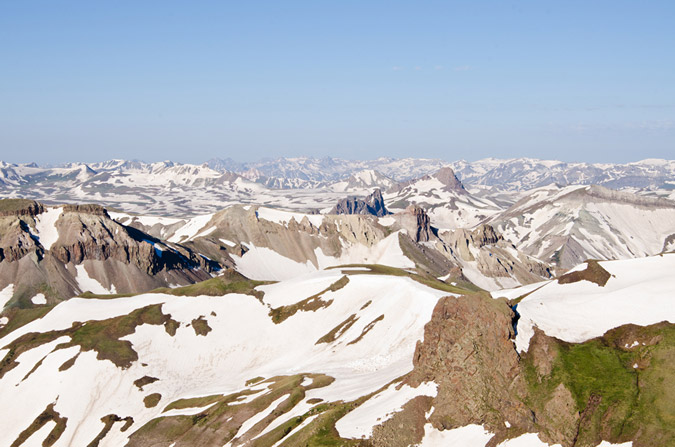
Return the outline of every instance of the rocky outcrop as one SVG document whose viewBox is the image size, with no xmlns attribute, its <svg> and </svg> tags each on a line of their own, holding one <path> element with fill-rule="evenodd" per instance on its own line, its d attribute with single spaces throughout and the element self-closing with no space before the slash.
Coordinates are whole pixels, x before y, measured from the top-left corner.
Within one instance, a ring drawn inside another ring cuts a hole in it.
<svg viewBox="0 0 675 447">
<path fill-rule="evenodd" d="M 495 231 L 493 227 L 487 224 L 483 224 L 474 229 L 471 233 L 471 238 L 474 244 L 479 248 L 480 248 L 486 245 L 495 244 L 503 240 L 503 236 Z"/>
<path fill-rule="evenodd" d="M 381 190 L 377 188 L 373 193 L 364 199 L 360 199 L 355 197 L 350 197 L 339 200 L 335 207 L 331 210 L 329 214 L 367 214 L 379 217 L 389 214 L 385 206 Z"/>
<path fill-rule="evenodd" d="M 473 230 L 461 229 L 439 232 L 440 241 L 436 244 L 438 250 L 461 265 L 469 263 L 473 263 L 480 273 L 488 278 L 511 278 L 521 284 L 536 282 L 553 276 L 550 266 L 536 259 L 519 252 L 508 242 L 490 225 L 483 224 Z"/>
<path fill-rule="evenodd" d="M 426 181 L 435 179 L 444 185 L 442 189 L 448 192 L 467 193 L 461 181 L 456 176 L 452 168 L 448 167 L 444 167 L 433 174 L 423 176 L 423 177 L 400 182 L 393 186 L 387 191 L 392 192 L 399 192 L 403 190 L 407 187 L 421 181 Z"/>
<path fill-rule="evenodd" d="M 84 274 L 79 266 L 84 266 L 87 275 L 101 284 L 105 289 L 121 293 L 137 293 L 173 284 L 186 285 L 209 278 L 212 272 L 220 270 L 221 266 L 181 245 L 165 243 L 134 228 L 124 226 L 111 219 L 104 207 L 97 205 L 64 205 L 52 228 L 44 230 L 54 234 L 56 238 L 48 247 L 43 246 L 42 233 L 37 232 L 37 218 L 44 210 L 43 205 L 32 201 L 16 201 L 11 203 L 14 214 L 0 217 L 0 289 L 13 284 L 14 300 L 26 300 L 23 305 L 31 305 L 29 299 L 37 293 L 43 293 L 51 300 L 65 299 L 82 293 L 79 276 Z"/>
<path fill-rule="evenodd" d="M 8 229 L 0 237 L 0 261 L 11 262 L 18 260 L 31 253 L 35 253 L 37 258 L 41 259 L 43 255 L 43 249 L 31 235 L 28 225 L 22 220 L 16 220 L 10 224 Z"/>
<path fill-rule="evenodd" d="M 434 231 L 431 226 L 429 217 L 423 208 L 417 205 L 411 205 L 406 208 L 404 212 L 397 215 L 397 217 L 402 227 L 407 230 L 412 239 L 416 242 L 427 242 L 435 238 Z"/>
<path fill-rule="evenodd" d="M 63 209 L 64 213 L 72 212 L 76 213 L 87 214 L 98 216 L 102 216 L 107 218 L 111 218 L 108 214 L 106 209 L 102 206 L 97 204 L 67 204 L 63 205 Z"/>
<path fill-rule="evenodd" d="M 432 176 L 445 185 L 444 189 L 447 191 L 451 191 L 462 192 L 466 190 L 461 182 L 457 177 L 451 167 L 443 167 Z"/>
<path fill-rule="evenodd" d="M 33 200 L 23 199 L 0 199 L 0 217 L 17 216 L 35 216 L 43 212 L 43 205 Z"/>
<path fill-rule="evenodd" d="M 435 307 L 431 321 L 425 326 L 424 341 L 418 343 L 413 359 L 414 369 L 405 382 L 415 387 L 424 382 L 434 381 L 438 386 L 438 394 L 433 403 L 434 410 L 429 419 L 432 425 L 439 430 L 451 429 L 471 424 L 481 424 L 494 433 L 500 434 L 506 431 L 504 420 L 525 429 L 534 429 L 533 413 L 515 396 L 524 396 L 528 390 L 521 375 L 519 357 L 512 344 L 514 313 L 504 301 L 494 300 L 482 293 L 467 296 L 442 298 Z"/>
</svg>

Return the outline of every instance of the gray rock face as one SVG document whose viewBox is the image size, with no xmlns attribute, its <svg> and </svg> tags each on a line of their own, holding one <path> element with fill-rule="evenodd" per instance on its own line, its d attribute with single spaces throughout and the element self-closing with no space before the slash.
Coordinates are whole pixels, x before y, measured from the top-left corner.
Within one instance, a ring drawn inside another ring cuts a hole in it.
<svg viewBox="0 0 675 447">
<path fill-rule="evenodd" d="M 414 225 L 414 238 L 415 242 L 427 242 L 432 239 L 433 233 L 430 224 L 430 219 L 426 212 L 419 205 L 411 205 L 404 211 L 412 216 Z"/>
<path fill-rule="evenodd" d="M 330 214 L 364 214 L 373 215 L 379 217 L 389 214 L 385 206 L 381 190 L 377 188 L 372 194 L 363 199 L 352 197 L 341 199 L 331 211 Z"/>
<path fill-rule="evenodd" d="M 449 167 L 442 168 L 433 175 L 435 178 L 445 185 L 445 189 L 448 191 L 455 191 L 459 192 L 465 190 L 464 186 L 455 174 L 455 172 Z"/>
</svg>

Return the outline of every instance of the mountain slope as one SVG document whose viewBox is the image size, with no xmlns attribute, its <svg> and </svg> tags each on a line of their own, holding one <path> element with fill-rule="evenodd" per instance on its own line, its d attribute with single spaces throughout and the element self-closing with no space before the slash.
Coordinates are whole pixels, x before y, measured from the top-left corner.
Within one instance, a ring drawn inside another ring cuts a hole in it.
<svg viewBox="0 0 675 447">
<path fill-rule="evenodd" d="M 472 227 L 502 209 L 490 200 L 478 198 L 469 193 L 455 175 L 451 168 L 445 167 L 431 175 L 401 183 L 389 190 L 385 196 L 385 202 L 388 208 L 393 211 L 400 210 L 411 204 L 415 204 L 425 208 L 434 225 L 442 229 L 448 229 Z"/>
<path fill-rule="evenodd" d="M 653 255 L 672 248 L 675 237 L 675 202 L 664 199 L 654 199 L 611 190 L 598 186 L 571 186 L 566 188 L 548 187 L 535 190 L 505 211 L 486 220 L 521 250 L 537 258 L 554 263 L 564 268 L 569 268 L 588 259 L 621 259 Z"/>
<path fill-rule="evenodd" d="M 65 205 L 51 208 L 30 200 L 0 200 L 0 289 L 10 296 L 3 304 L 15 310 L 55 304 L 59 301 L 88 291 L 98 293 L 134 293 L 172 285 L 186 285 L 209 278 L 211 273 L 220 269 L 219 264 L 207 260 L 184 247 L 162 241 L 136 229 L 121 225 L 110 218 L 105 209 L 96 205 Z"/>
</svg>

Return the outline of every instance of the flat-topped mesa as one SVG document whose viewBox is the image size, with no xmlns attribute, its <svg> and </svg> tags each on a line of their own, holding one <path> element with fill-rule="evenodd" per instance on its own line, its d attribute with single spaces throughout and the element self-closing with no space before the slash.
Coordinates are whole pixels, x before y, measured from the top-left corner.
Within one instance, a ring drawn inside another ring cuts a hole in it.
<svg viewBox="0 0 675 447">
<path fill-rule="evenodd" d="M 33 217 L 43 212 L 44 209 L 42 204 L 33 200 L 25 199 L 0 199 L 0 217 L 23 216 L 29 216 Z"/>
<path fill-rule="evenodd" d="M 68 204 L 63 206 L 63 212 L 72 212 L 84 214 L 88 214 L 97 216 L 101 216 L 105 217 L 110 218 L 105 207 L 97 204 Z"/>
<path fill-rule="evenodd" d="M 364 199 L 360 199 L 355 197 L 349 197 L 339 200 L 335 207 L 331 210 L 329 214 L 354 214 L 373 215 L 379 217 L 384 216 L 391 213 L 386 209 L 380 188 L 376 189 L 373 193 Z"/>
</svg>

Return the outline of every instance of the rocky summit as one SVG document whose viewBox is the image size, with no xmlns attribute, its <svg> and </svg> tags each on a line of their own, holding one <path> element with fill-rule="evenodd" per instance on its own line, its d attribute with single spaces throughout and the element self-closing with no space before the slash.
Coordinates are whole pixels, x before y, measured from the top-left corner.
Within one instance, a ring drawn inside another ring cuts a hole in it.
<svg viewBox="0 0 675 447">
<path fill-rule="evenodd" d="M 649 160 L 622 165 L 573 163 L 529 159 L 462 161 L 416 159 L 359 161 L 301 158 L 245 163 L 216 159 L 202 165 L 115 160 L 92 164 L 74 163 L 58 167 L 0 163 L 0 403 L 0 446 L 180 446 L 565 447 L 655 447 L 675 445 L 675 205 L 672 186 L 675 161 Z"/>
</svg>

